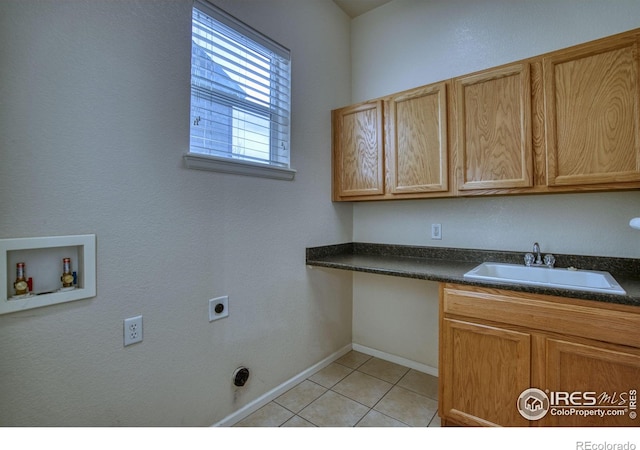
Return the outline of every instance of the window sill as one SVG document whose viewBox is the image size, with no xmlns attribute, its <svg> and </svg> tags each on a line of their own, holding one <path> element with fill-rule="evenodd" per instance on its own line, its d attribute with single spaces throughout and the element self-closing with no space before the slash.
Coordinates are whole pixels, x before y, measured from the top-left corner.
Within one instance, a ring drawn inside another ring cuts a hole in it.
<svg viewBox="0 0 640 450">
<path fill-rule="evenodd" d="M 218 172 L 266 178 L 291 181 L 295 178 L 296 170 L 288 168 L 271 166 L 262 164 L 219 157 L 188 152 L 184 156 L 185 165 L 189 169 L 204 170 Z"/>
</svg>

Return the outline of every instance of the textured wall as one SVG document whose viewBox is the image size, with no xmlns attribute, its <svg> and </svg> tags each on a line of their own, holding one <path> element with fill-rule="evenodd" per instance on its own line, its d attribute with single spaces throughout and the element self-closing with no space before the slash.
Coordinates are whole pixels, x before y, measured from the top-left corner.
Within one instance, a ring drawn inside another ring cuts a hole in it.
<svg viewBox="0 0 640 450">
<path fill-rule="evenodd" d="M 635 28 L 640 27 L 640 3 L 635 0 L 553 0 L 531 1 L 496 0 L 396 0 L 355 19 L 352 24 L 352 101 L 357 102 L 506 63 Z M 630 192 L 408 201 L 384 203 L 362 203 L 354 205 L 354 241 L 528 251 L 537 240 L 545 252 L 627 257 L 640 258 L 640 233 L 628 227 L 629 218 L 640 215 L 640 192 Z M 427 283 L 406 285 L 404 280 L 389 279 L 373 293 L 366 279 L 355 277 L 354 282 L 354 342 L 411 359 L 416 352 L 402 343 L 412 342 L 429 347 L 418 362 L 432 366 L 437 366 L 437 354 L 432 327 L 436 326 L 434 288 Z M 383 309 L 395 292 L 402 292 L 401 298 L 395 298 L 396 315 L 375 314 Z M 441 223 L 443 239 L 437 242 L 430 239 L 430 223 Z M 384 319 L 385 332 L 396 339 L 380 343 L 378 328 Z M 420 313 L 424 319 L 425 328 L 407 327 Z M 397 348 L 407 348 L 399 355 Z"/>
<path fill-rule="evenodd" d="M 97 239 L 97 296 L 92 299 L 0 316 L 0 425 L 48 426 L 52 425 L 93 426 L 125 425 L 208 426 L 351 342 L 351 275 L 338 272 L 309 271 L 304 264 L 304 247 L 351 240 L 352 228 L 351 206 L 330 203 L 330 110 L 349 101 L 349 20 L 331 1 L 216 1 L 234 15 L 292 49 L 293 66 L 292 166 L 299 171 L 294 183 L 187 170 L 183 168 L 182 155 L 188 148 L 189 114 L 190 1 L 7 0 L 0 5 L 0 238 L 96 233 Z M 139 314 L 144 316 L 144 342 L 123 349 L 122 319 Z M 229 294 L 230 318 L 208 323 L 207 299 Z M 253 370 L 250 383 L 237 393 L 231 386 L 232 371 L 241 364 Z"/>
</svg>

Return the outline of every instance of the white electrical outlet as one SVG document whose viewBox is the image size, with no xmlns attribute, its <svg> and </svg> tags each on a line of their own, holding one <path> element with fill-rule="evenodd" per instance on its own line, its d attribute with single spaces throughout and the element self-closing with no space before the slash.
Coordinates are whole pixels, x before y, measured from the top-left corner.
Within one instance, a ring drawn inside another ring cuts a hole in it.
<svg viewBox="0 0 640 450">
<path fill-rule="evenodd" d="M 434 240 L 441 240 L 442 238 L 442 228 L 441 224 L 432 224 L 431 227 L 431 239 Z"/>
<path fill-rule="evenodd" d="M 228 296 L 223 296 L 209 300 L 209 320 L 210 322 L 229 316 L 229 301 Z"/>
<path fill-rule="evenodd" d="M 141 315 L 129 318 L 124 320 L 124 346 L 127 346 L 139 342 L 143 340 L 143 320 Z"/>
</svg>

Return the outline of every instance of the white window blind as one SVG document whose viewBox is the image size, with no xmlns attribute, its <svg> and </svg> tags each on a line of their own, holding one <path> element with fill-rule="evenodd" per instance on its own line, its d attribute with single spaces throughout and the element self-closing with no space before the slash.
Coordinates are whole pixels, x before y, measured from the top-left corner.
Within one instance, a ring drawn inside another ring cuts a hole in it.
<svg viewBox="0 0 640 450">
<path fill-rule="evenodd" d="M 190 155 L 205 155 L 214 160 L 222 159 L 236 163 L 243 163 L 253 168 L 264 166 L 286 169 L 290 169 L 290 54 L 288 50 L 250 27 L 210 4 L 205 2 L 196 1 L 193 8 L 192 21 L 191 100 Z"/>
</svg>

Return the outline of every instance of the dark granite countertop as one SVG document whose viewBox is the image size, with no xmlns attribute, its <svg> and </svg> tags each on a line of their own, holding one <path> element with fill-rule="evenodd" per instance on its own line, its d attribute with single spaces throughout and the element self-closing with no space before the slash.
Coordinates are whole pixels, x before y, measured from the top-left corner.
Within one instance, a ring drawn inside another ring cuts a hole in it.
<svg viewBox="0 0 640 450">
<path fill-rule="evenodd" d="M 448 282 L 565 297 L 636 306 L 640 306 L 640 259 L 554 254 L 556 258 L 556 267 L 575 267 L 580 269 L 608 271 L 628 294 L 620 295 L 504 283 L 465 280 L 464 274 L 484 261 L 523 264 L 524 252 L 517 252 L 395 245 L 364 243 L 346 243 L 306 249 L 306 265 L 315 266 L 442 282 Z"/>
</svg>

